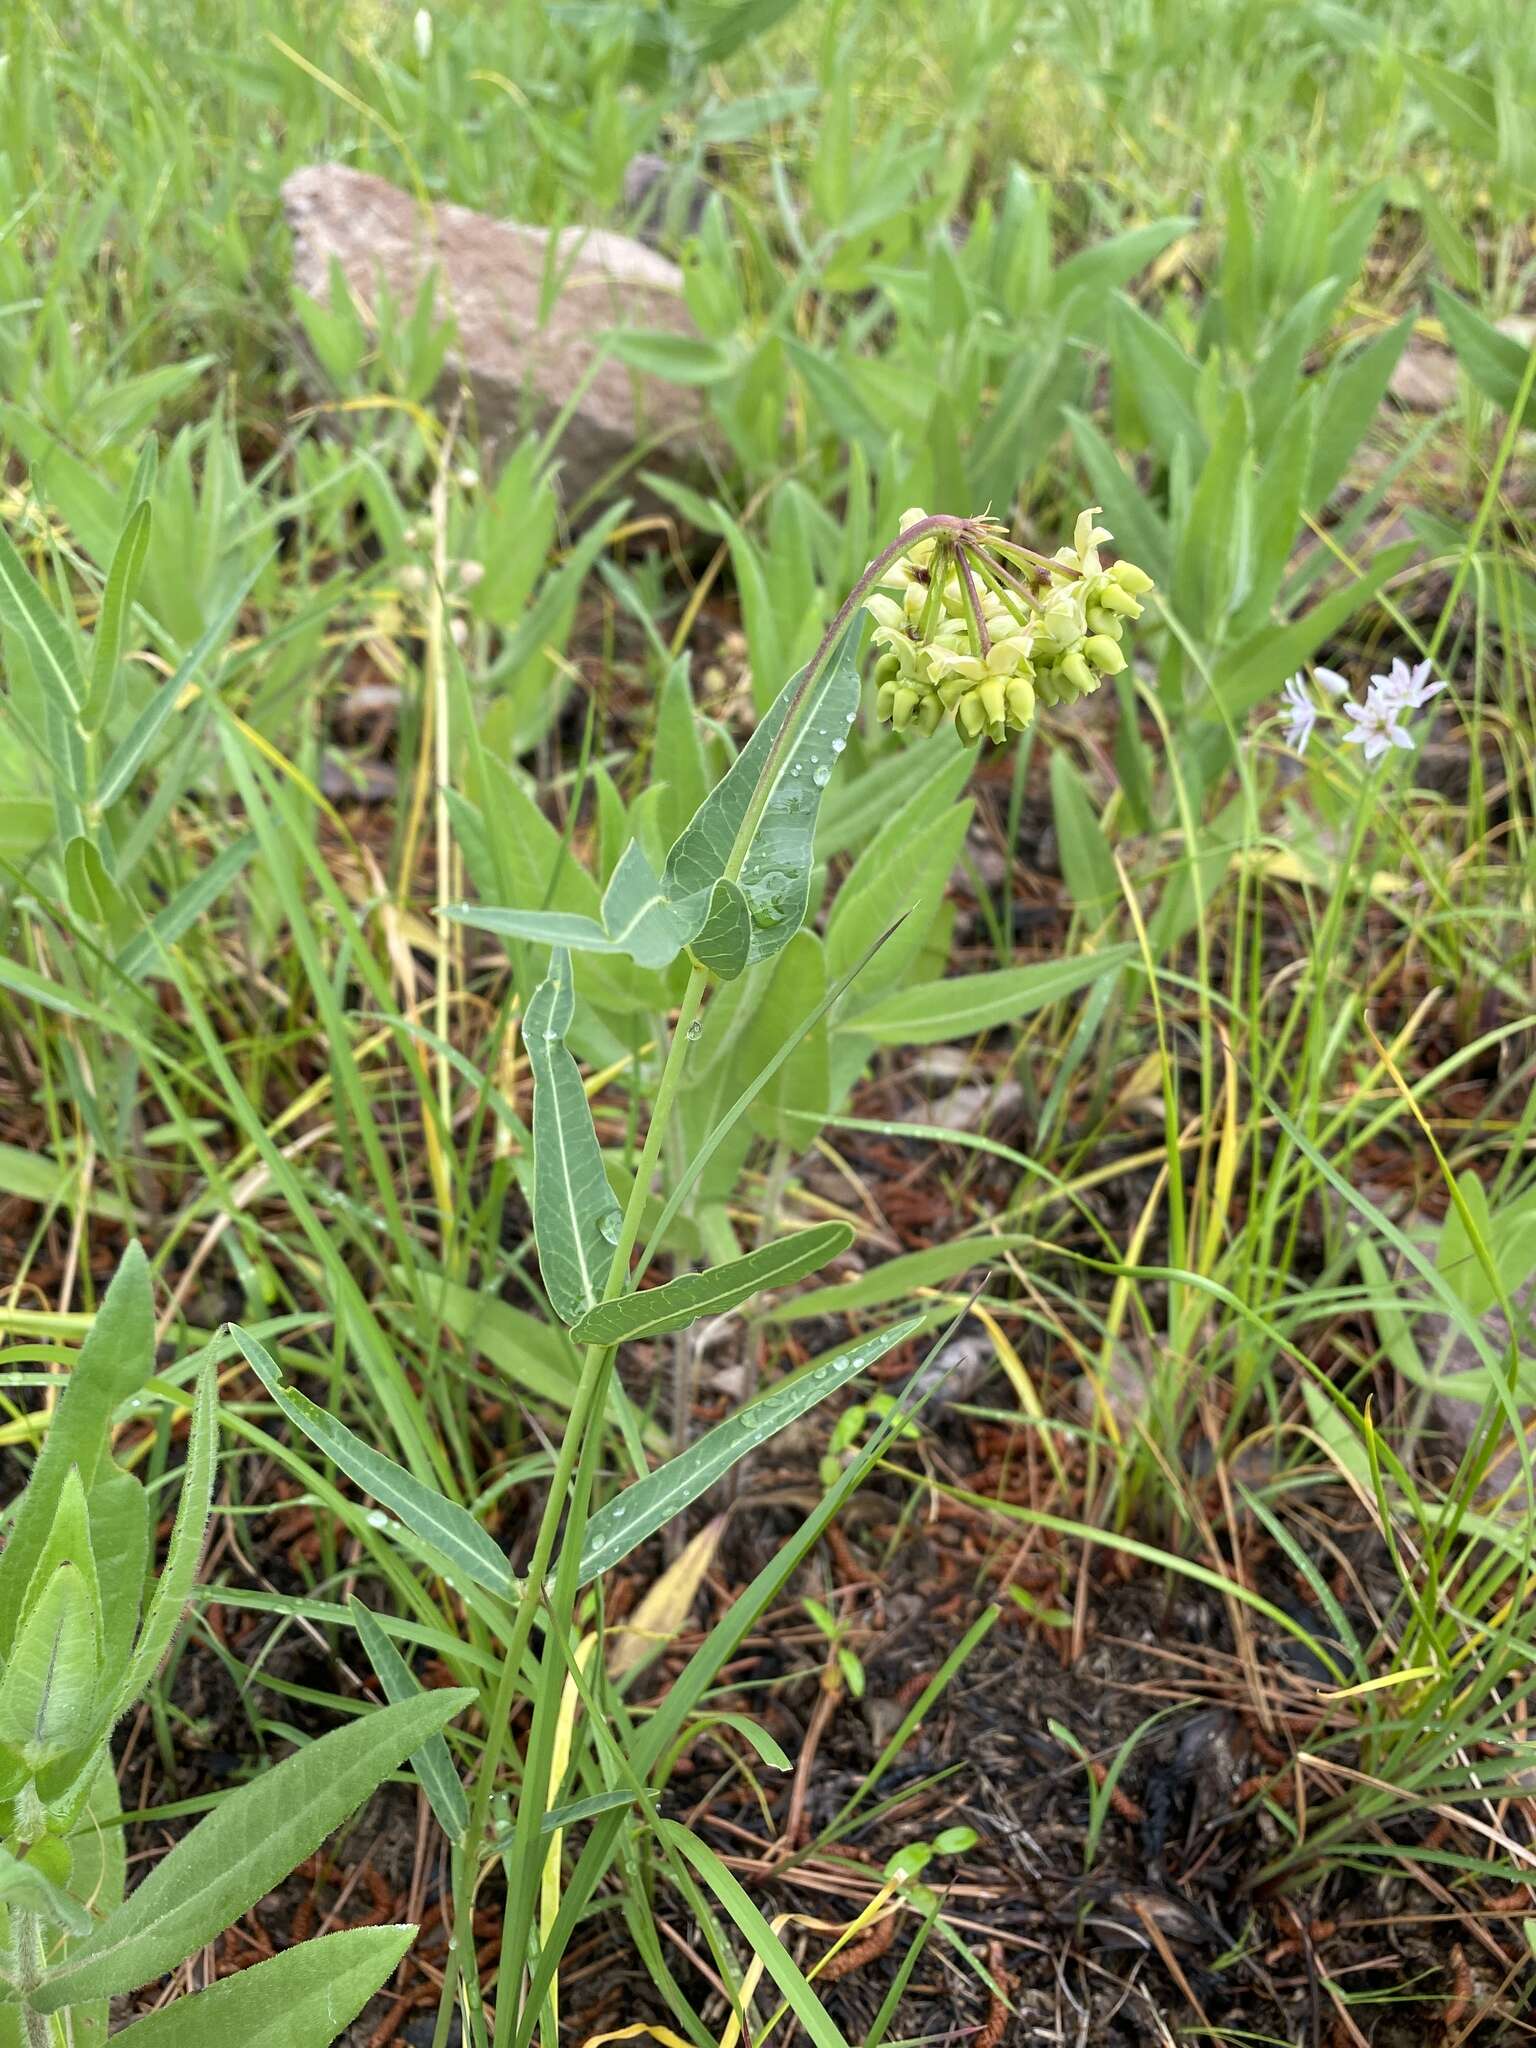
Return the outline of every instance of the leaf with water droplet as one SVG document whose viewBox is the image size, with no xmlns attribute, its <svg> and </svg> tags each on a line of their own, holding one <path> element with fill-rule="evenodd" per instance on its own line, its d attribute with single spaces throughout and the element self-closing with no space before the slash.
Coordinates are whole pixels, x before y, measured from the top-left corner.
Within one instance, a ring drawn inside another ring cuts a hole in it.
<svg viewBox="0 0 1536 2048">
<path fill-rule="evenodd" d="M 752 918 L 746 895 L 736 884 L 720 878 L 710 891 L 708 911 L 688 949 L 696 963 L 726 981 L 735 979 L 745 970 L 752 932 Z"/>
<path fill-rule="evenodd" d="M 787 1285 L 822 1267 L 852 1242 L 853 1228 L 838 1221 L 796 1232 L 702 1273 L 681 1275 L 663 1285 L 599 1304 L 582 1317 L 571 1333 L 578 1342 L 612 1345 L 680 1330 L 705 1317 L 724 1313 L 763 1290 Z M 833 1369 L 821 1368 L 824 1379 Z"/>
<path fill-rule="evenodd" d="M 589 1520 L 582 1547 L 579 1582 L 584 1585 L 619 1563 L 629 1552 L 714 1486 L 743 1456 L 811 1408 L 835 1388 L 847 1383 L 922 1326 L 922 1317 L 911 1317 L 839 1354 L 827 1367 L 803 1374 L 717 1426 L 670 1462 L 627 1487 Z"/>
<path fill-rule="evenodd" d="M 770 757 L 800 681 L 799 674 L 785 686 L 726 775 L 705 800 L 669 853 L 663 880 L 667 893 L 679 904 L 723 877 L 761 777 L 770 772 L 772 782 L 737 878 L 754 909 L 747 964 L 775 956 L 801 926 L 809 899 L 815 828 L 821 793 L 832 773 L 822 755 L 826 731 L 847 724 L 859 701 L 860 683 L 857 656 L 862 617 L 860 613 L 831 652 L 796 716 L 796 736 L 770 766 Z M 773 894 L 778 916 L 761 917 L 759 887 L 770 874 L 784 875 L 787 886 Z"/>
<path fill-rule="evenodd" d="M 552 1305 L 565 1323 L 572 1323 L 601 1297 L 611 1263 L 611 1244 L 604 1227 L 616 1205 L 605 1171 L 579 1069 L 563 1040 L 575 1013 L 569 954 L 559 949 L 552 953 L 549 974 L 529 999 L 522 1037 L 534 1078 L 532 1129 L 534 1151 L 533 1220 L 541 1273 Z"/>
</svg>

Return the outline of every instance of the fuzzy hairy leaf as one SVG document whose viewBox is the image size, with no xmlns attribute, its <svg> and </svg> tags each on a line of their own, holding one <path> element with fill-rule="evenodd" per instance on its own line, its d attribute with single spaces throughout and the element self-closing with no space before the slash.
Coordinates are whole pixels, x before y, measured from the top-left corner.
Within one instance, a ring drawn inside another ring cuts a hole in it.
<svg viewBox="0 0 1536 2048">
<path fill-rule="evenodd" d="M 920 1327 L 922 1318 L 913 1317 L 867 1339 L 788 1384 L 765 1395 L 714 1428 L 662 1467 L 627 1486 L 592 1517 L 586 1528 L 580 1563 L 580 1583 L 586 1584 L 621 1561 L 635 1547 L 683 1511 L 723 1477 L 742 1458 L 875 1362 Z"/>
<path fill-rule="evenodd" d="M 663 1285 L 594 1306 L 572 1329 L 578 1342 L 612 1345 L 680 1330 L 705 1317 L 723 1313 L 762 1290 L 788 1284 L 825 1264 L 852 1243 L 853 1227 L 843 1223 L 830 1223 L 797 1232 L 702 1273 L 681 1275 Z"/>
<path fill-rule="evenodd" d="M 238 2043 L 240 2048 L 329 2048 L 394 1971 L 416 1935 L 414 1926 L 387 1925 L 331 1933 L 302 1943 L 130 2024 L 113 2038 L 137 2048 L 208 2048 L 211 2043 Z"/>
<path fill-rule="evenodd" d="M 564 1041 L 575 1010 L 569 954 L 558 948 L 552 953 L 549 973 L 528 1002 L 522 1037 L 533 1074 L 534 1230 L 541 1272 L 550 1301 L 563 1321 L 571 1325 L 601 1297 L 610 1266 L 620 1210 L 606 1177 L 580 1072 Z"/>
<path fill-rule="evenodd" d="M 472 1689 L 427 1692 L 407 1702 L 378 1709 L 328 1734 L 233 1792 L 172 1849 L 110 1919 L 45 1977 L 33 2001 L 43 2012 L 54 2012 L 74 2002 L 129 1992 L 165 1973 L 247 1911 L 323 1841 L 397 1765 L 476 1698 Z"/>
<path fill-rule="evenodd" d="M 154 1315 L 148 1268 L 141 1248 L 129 1244 L 78 1354 L 38 1457 L 0 1561 L 0 1645 L 9 1642 L 32 1572 L 46 1545 L 65 1480 L 73 1466 L 88 1494 L 105 1453 L 114 1410 L 140 1388 L 154 1367 Z"/>
</svg>

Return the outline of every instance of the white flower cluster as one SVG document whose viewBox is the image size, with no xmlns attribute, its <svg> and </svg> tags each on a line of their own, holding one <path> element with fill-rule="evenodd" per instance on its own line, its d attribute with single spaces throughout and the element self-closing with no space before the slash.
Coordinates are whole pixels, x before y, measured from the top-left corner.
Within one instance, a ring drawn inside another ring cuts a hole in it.
<svg viewBox="0 0 1536 2048">
<path fill-rule="evenodd" d="M 1365 761 L 1373 762 L 1393 748 L 1411 750 L 1415 742 L 1401 721 L 1406 715 L 1419 709 L 1447 687 L 1444 680 L 1431 680 L 1431 665 L 1427 660 L 1412 668 L 1399 656 L 1387 674 L 1373 674 L 1363 703 L 1350 698 L 1347 680 L 1331 669 L 1319 666 L 1312 670 L 1313 681 L 1330 696 L 1343 700 L 1342 711 L 1351 724 L 1344 735 L 1344 744 L 1361 746 Z M 1304 753 L 1321 710 L 1308 688 L 1300 671 L 1285 682 L 1283 694 L 1287 718 L 1286 743 L 1299 753 Z"/>
<path fill-rule="evenodd" d="M 1097 550 L 1111 535 L 1093 523 L 1093 510 L 1078 516 L 1072 546 L 1061 548 L 1044 570 L 1044 589 L 1031 593 L 1008 566 L 1018 555 L 994 528 L 988 536 L 998 560 L 955 547 L 942 532 L 926 536 L 890 568 L 881 590 L 865 601 L 876 622 L 874 639 L 885 651 L 876 669 L 878 714 L 901 731 L 912 725 L 927 735 L 951 715 L 965 739 L 986 735 L 995 743 L 1031 724 L 1037 703 L 1052 705 L 1075 700 L 1127 665 L 1120 645 L 1126 621 L 1141 616 L 1139 597 L 1152 587 L 1152 578 L 1129 561 L 1104 566 Z M 901 520 L 902 533 L 923 521 L 927 514 L 913 508 Z"/>
</svg>

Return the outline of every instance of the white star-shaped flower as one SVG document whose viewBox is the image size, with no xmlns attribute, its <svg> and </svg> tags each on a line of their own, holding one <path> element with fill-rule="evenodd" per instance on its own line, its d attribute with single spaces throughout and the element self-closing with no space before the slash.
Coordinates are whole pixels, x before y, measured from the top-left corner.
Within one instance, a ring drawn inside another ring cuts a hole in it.
<svg viewBox="0 0 1536 2048">
<path fill-rule="evenodd" d="M 1343 708 L 1346 714 L 1355 723 L 1345 736 L 1345 744 L 1361 745 L 1366 762 L 1374 761 L 1393 747 L 1411 751 L 1413 744 L 1411 737 L 1397 722 L 1403 708 L 1395 699 L 1383 695 L 1373 686 L 1364 703 L 1346 702 Z"/>
<path fill-rule="evenodd" d="M 1399 711 L 1419 709 L 1448 685 L 1442 680 L 1430 682 L 1431 664 L 1427 659 L 1411 669 L 1403 657 L 1396 657 L 1387 675 L 1372 675 L 1371 692 L 1383 702 L 1393 705 Z"/>
<path fill-rule="evenodd" d="M 1307 692 L 1303 676 L 1298 672 L 1286 681 L 1283 690 L 1289 722 L 1285 735 L 1286 744 L 1299 754 L 1305 751 L 1318 715 L 1317 708 Z"/>
</svg>

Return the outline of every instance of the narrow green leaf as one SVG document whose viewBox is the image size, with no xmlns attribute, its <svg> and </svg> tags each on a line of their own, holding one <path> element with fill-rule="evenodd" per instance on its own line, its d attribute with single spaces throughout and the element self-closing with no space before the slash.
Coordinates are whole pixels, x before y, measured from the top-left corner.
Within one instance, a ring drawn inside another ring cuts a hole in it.
<svg viewBox="0 0 1536 2048">
<path fill-rule="evenodd" d="M 1307 509 L 1320 511 L 1345 475 L 1350 462 L 1376 416 L 1397 363 L 1414 325 L 1414 316 L 1410 313 L 1334 367 L 1323 388 L 1316 423 L 1313 453 L 1306 494 Z"/>
<path fill-rule="evenodd" d="M 695 1867 L 743 1934 L 752 1953 L 758 1956 L 816 2048 L 848 2048 L 844 2036 L 831 2019 L 813 1989 L 757 1906 L 711 1848 L 680 1823 L 662 1819 L 658 1824 L 668 1840 Z"/>
<path fill-rule="evenodd" d="M 522 1037 L 533 1074 L 534 1230 L 542 1277 L 550 1300 L 563 1321 L 572 1324 L 601 1297 L 610 1267 L 620 1211 L 605 1173 L 580 1072 L 564 1041 L 575 1012 L 569 955 L 558 947 L 552 953 L 549 973 L 528 1002 Z"/>
<path fill-rule="evenodd" d="M 165 1563 L 118 1692 L 115 1713 L 125 1712 L 151 1680 L 169 1648 L 194 1587 L 198 1565 L 202 1555 L 210 1509 L 218 1443 L 217 1374 L 211 1359 L 202 1369 L 197 1382 L 180 1496 Z"/>
<path fill-rule="evenodd" d="M 14 631 L 26 649 L 41 689 L 72 720 L 78 715 L 85 693 L 74 648 L 65 625 L 28 570 L 4 528 L 0 524 L 0 623 Z"/>
<path fill-rule="evenodd" d="M 6 1546 L 0 1554 L 0 1645 L 9 1642 L 33 1570 L 46 1547 L 60 1495 L 71 1468 L 75 1468 L 88 1495 L 104 1455 L 113 1414 L 149 1378 L 154 1362 L 154 1314 L 148 1267 L 140 1246 L 130 1242 L 80 1350 L 22 1499 Z"/>
<path fill-rule="evenodd" d="M 1113 854 L 1085 784 L 1065 752 L 1058 748 L 1052 752 L 1050 770 L 1052 809 L 1063 873 L 1076 909 L 1097 923 L 1120 901 L 1120 889 Z"/>
<path fill-rule="evenodd" d="M 273 557 L 270 553 L 256 564 L 221 608 L 172 675 L 157 691 L 109 761 L 97 792 L 97 801 L 103 808 L 114 803 L 128 787 L 158 735 L 179 704 L 182 693 L 230 632 L 252 587 Z"/>
<path fill-rule="evenodd" d="M 848 1027 L 883 1044 L 926 1044 L 969 1036 L 1018 1019 L 1073 994 L 1123 967 L 1136 950 L 1130 943 L 1109 946 L 1074 959 L 1050 960 L 1027 966 L 958 977 L 911 987 L 860 1013 Z"/>
<path fill-rule="evenodd" d="M 250 863 L 259 845 L 255 833 L 243 833 L 223 849 L 206 867 L 199 868 L 141 930 L 123 946 L 114 963 L 119 972 L 133 981 L 152 973 L 161 963 L 163 954 L 202 918 L 230 884 Z"/>
<path fill-rule="evenodd" d="M 263 2048 L 330 2048 L 395 1970 L 417 1933 L 415 1926 L 389 1925 L 330 1933 L 302 1943 L 132 2023 L 112 2038 L 138 2048 Z"/>
<path fill-rule="evenodd" d="M 369 1496 L 394 1512 L 410 1530 L 468 1576 L 472 1582 L 506 1599 L 517 1591 L 507 1560 L 495 1543 L 466 1510 L 366 1444 L 336 1418 L 285 1383 L 277 1363 L 258 1340 L 237 1325 L 227 1327 L 240 1350 L 284 1415 Z"/>
<path fill-rule="evenodd" d="M 117 683 L 125 626 L 150 540 L 151 508 L 147 502 L 139 502 L 132 510 L 116 546 L 103 593 L 94 636 L 89 687 L 81 717 L 82 728 L 90 734 L 99 730 L 110 713 Z"/>
<path fill-rule="evenodd" d="M 594 1306 L 573 1326 L 572 1335 L 579 1342 L 612 1345 L 680 1330 L 705 1317 L 723 1313 L 760 1291 L 789 1284 L 822 1266 L 853 1242 L 853 1227 L 843 1223 L 828 1223 L 795 1233 L 702 1273 L 681 1275 L 663 1285 Z"/>
<path fill-rule="evenodd" d="M 690 943 L 689 950 L 695 961 L 724 981 L 736 980 L 745 970 L 751 949 L 753 926 L 747 898 L 740 887 L 722 877 L 716 881 L 709 895 L 708 909 L 702 925 Z"/>
<path fill-rule="evenodd" d="M 39 2010 L 52 2012 L 79 2001 L 129 1992 L 161 1975 L 215 1936 L 269 1892 L 352 1812 L 400 1762 L 478 1697 L 471 1689 L 424 1693 L 413 1700 L 375 1710 L 319 1739 L 232 1793 L 170 1851 L 106 1923 L 46 1975 L 33 2000 Z"/>
<path fill-rule="evenodd" d="M 711 1488 L 742 1458 L 890 1351 L 920 1327 L 921 1319 L 914 1316 L 868 1339 L 764 1396 L 714 1428 L 674 1459 L 625 1488 L 589 1520 L 582 1548 L 579 1583 L 585 1584 L 607 1571 Z"/>
<path fill-rule="evenodd" d="M 61 1886 L 49 1879 L 35 1863 L 18 1858 L 0 1846 L 0 1903 L 21 1908 L 78 1938 L 89 1934 L 93 1924 L 89 1912 Z"/>
<path fill-rule="evenodd" d="M 858 615 L 829 654 L 797 715 L 797 736 L 774 763 L 769 791 L 737 876 L 753 918 L 747 959 L 755 961 L 776 955 L 800 927 L 808 904 L 818 806 L 858 708 L 860 685 L 857 655 L 862 614 Z M 667 892 L 676 904 L 709 889 L 724 875 L 804 671 L 786 684 L 721 782 L 712 791 L 670 851 L 663 876 Z"/>
<path fill-rule="evenodd" d="M 621 950 L 598 921 L 576 913 L 552 911 L 533 912 L 507 907 L 462 903 L 443 906 L 442 914 L 455 922 L 499 936 L 572 951 L 612 954 Z"/>
<path fill-rule="evenodd" d="M 461 1841 L 468 1826 L 468 1804 L 447 1743 L 442 1733 L 435 1733 L 409 1758 L 439 1822 L 451 1842 Z M 373 1614 L 354 1597 L 348 1604 L 352 1622 L 389 1700 L 395 1704 L 416 1697 L 422 1692 L 407 1664 Z"/>
</svg>

